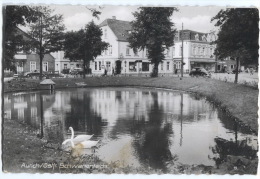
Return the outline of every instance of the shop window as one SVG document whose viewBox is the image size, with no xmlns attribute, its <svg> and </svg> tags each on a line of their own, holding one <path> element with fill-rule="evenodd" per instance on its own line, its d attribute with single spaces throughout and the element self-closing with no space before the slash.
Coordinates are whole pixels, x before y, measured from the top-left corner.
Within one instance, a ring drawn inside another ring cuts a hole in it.
<svg viewBox="0 0 260 179">
<path fill-rule="evenodd" d="M 142 71 L 149 71 L 149 62 L 143 62 L 142 65 Z"/>
<path fill-rule="evenodd" d="M 129 62 L 129 71 L 134 72 L 136 72 L 136 63 L 134 62 Z"/>
<path fill-rule="evenodd" d="M 64 64 L 64 69 L 67 69 L 68 65 L 67 67 L 67 64 Z"/>
<path fill-rule="evenodd" d="M 181 69 L 181 62 L 179 61 L 177 62 L 176 63 L 176 69 Z"/>
</svg>

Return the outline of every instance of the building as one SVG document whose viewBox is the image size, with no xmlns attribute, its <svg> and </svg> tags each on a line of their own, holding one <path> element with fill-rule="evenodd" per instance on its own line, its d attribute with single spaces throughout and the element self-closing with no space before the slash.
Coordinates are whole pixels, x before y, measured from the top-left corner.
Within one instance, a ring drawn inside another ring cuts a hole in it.
<svg viewBox="0 0 260 179">
<path fill-rule="evenodd" d="M 55 59 L 55 71 L 61 73 L 63 73 L 65 68 L 66 71 L 66 69 L 73 70 L 75 68 L 82 68 L 83 61 L 71 61 L 68 59 L 64 57 L 64 51 L 58 51 L 50 54 L 52 54 L 52 55 Z"/>
<path fill-rule="evenodd" d="M 32 50 L 29 52 L 27 52 L 24 50 L 22 45 L 21 44 L 19 49 L 22 49 L 14 56 L 16 63 L 16 67 L 17 73 L 22 74 L 26 72 L 39 71 L 40 71 L 40 60 L 39 55 L 35 53 L 36 52 Z M 43 72 L 45 72 L 54 73 L 55 69 L 55 65 L 54 58 L 51 54 L 45 54 L 43 60 Z M 17 28 L 17 35 L 21 35 L 22 36 L 24 40 L 30 40 L 32 39 L 28 34 L 21 30 L 22 29 Z"/>
<path fill-rule="evenodd" d="M 99 74 L 99 75 L 104 73 L 104 69 L 106 69 L 108 74 L 112 74 L 113 71 L 119 74 L 148 74 L 152 72 L 152 66 L 150 62 L 147 58 L 146 50 L 141 50 L 136 53 L 128 46 L 129 44 L 127 40 L 131 31 L 131 27 L 130 22 L 118 20 L 114 17 L 111 19 L 106 19 L 99 25 L 103 32 L 102 40 L 109 43 L 110 45 L 106 51 L 105 51 L 92 62 L 89 64 L 93 74 Z M 166 58 L 164 62 L 159 65 L 159 73 L 173 73 L 173 60 L 171 54 L 171 50 L 166 51 Z"/>
<path fill-rule="evenodd" d="M 177 34 L 175 38 L 175 44 L 173 48 L 173 58 L 175 62 L 177 70 L 181 68 L 182 46 L 182 41 L 183 39 L 183 43 L 184 49 L 183 47 L 184 72 L 189 72 L 192 68 L 197 67 L 203 67 L 207 70 L 211 71 L 215 71 L 215 67 L 216 61 L 214 53 L 215 47 L 216 46 L 210 43 L 213 43 L 211 42 L 216 40 L 216 36 L 213 32 L 207 33 L 203 33 L 190 30 L 182 30 L 177 32 Z"/>
<path fill-rule="evenodd" d="M 118 74 L 148 74 L 152 72 L 152 65 L 147 57 L 147 50 L 142 50 L 135 53 L 129 46 L 127 39 L 131 33 L 131 27 L 130 22 L 118 20 L 113 15 L 113 19 L 106 19 L 99 25 L 103 33 L 102 40 L 109 43 L 110 45 L 106 51 L 105 51 L 92 62 L 90 64 L 91 69 L 93 74 L 103 74 L 105 69 L 107 70 L 108 74 L 112 74 L 113 71 Z M 215 59 L 214 52 L 215 46 L 210 44 L 216 38 L 214 32 L 206 33 L 202 33 L 189 30 L 183 30 L 184 50 L 184 72 L 188 72 L 194 67 L 200 66 L 205 68 L 209 70 L 214 70 L 215 66 Z M 164 74 L 172 74 L 181 69 L 181 45 L 180 30 L 176 36 L 174 46 L 165 51 L 165 59 L 158 67 L 159 73 Z"/>
</svg>

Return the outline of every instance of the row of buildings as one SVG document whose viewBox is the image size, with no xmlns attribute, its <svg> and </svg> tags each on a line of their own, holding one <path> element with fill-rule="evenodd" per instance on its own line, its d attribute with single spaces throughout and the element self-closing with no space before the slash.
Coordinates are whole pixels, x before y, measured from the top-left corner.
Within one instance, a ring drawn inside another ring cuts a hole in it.
<svg viewBox="0 0 260 179">
<path fill-rule="evenodd" d="M 147 50 L 142 50 L 135 53 L 129 46 L 128 38 L 131 33 L 131 27 L 130 22 L 118 20 L 114 16 L 113 18 L 105 20 L 99 25 L 103 32 L 102 40 L 110 44 L 107 50 L 103 51 L 94 61 L 89 64 L 93 75 L 100 75 L 104 73 L 104 69 L 106 69 L 108 74 L 115 72 L 123 74 L 148 74 L 152 72 L 152 65 L 147 57 Z M 182 34 L 183 44 L 184 72 L 188 73 L 193 67 L 203 67 L 207 70 L 211 71 L 215 71 L 216 63 L 217 63 L 217 71 L 230 70 L 235 69 L 235 62 L 228 60 L 220 62 L 216 62 L 216 58 L 214 54 L 215 47 L 212 43 L 212 41 L 216 40 L 216 36 L 214 32 L 204 33 L 188 30 L 184 30 L 177 33 L 174 41 L 174 45 L 165 51 L 165 60 L 159 64 L 159 73 L 168 74 L 176 73 L 181 70 L 182 47 L 182 40 L 180 34 Z M 72 62 L 64 57 L 64 51 L 59 51 L 57 52 L 45 55 L 43 61 L 43 71 L 54 73 L 55 72 L 62 73 L 64 69 L 68 69 L 81 68 L 83 63 L 82 61 L 74 61 Z M 17 65 L 17 73 L 39 70 L 39 57 L 35 54 L 26 54 L 22 51 L 14 57 L 20 62 Z"/>
</svg>

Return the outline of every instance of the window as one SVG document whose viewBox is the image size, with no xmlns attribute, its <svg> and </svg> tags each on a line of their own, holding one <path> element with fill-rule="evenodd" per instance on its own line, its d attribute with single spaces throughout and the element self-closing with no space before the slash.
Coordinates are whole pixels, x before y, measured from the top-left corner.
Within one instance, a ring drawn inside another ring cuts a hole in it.
<svg viewBox="0 0 260 179">
<path fill-rule="evenodd" d="M 194 45 L 193 50 L 193 55 L 196 55 L 196 47 Z"/>
<path fill-rule="evenodd" d="M 95 62 L 95 70 L 97 70 L 97 62 Z"/>
<path fill-rule="evenodd" d="M 19 64 L 18 62 L 17 68 L 17 72 L 23 72 L 23 68 L 24 64 L 23 63 L 25 62 L 20 62 Z"/>
<path fill-rule="evenodd" d="M 143 62 L 142 65 L 142 71 L 149 71 L 149 62 Z"/>
<path fill-rule="evenodd" d="M 138 51 L 134 52 L 135 57 L 136 56 L 139 56 Z"/>
<path fill-rule="evenodd" d="M 126 48 L 126 55 L 129 56 L 130 56 L 130 48 Z"/>
<path fill-rule="evenodd" d="M 181 69 L 181 62 L 179 61 L 177 62 L 176 63 L 176 69 Z"/>
<path fill-rule="evenodd" d="M 101 65 L 102 67 L 101 62 L 101 61 L 99 61 L 99 70 L 101 70 Z"/>
<path fill-rule="evenodd" d="M 24 51 L 23 50 L 23 46 L 22 45 L 18 45 L 17 53 L 23 53 Z"/>
<path fill-rule="evenodd" d="M 136 63 L 134 62 L 129 62 L 129 71 L 134 72 L 136 72 Z"/>
<path fill-rule="evenodd" d="M 170 49 L 167 49 L 166 54 L 167 57 L 171 56 L 170 55 Z"/>
<path fill-rule="evenodd" d="M 36 94 L 31 94 L 30 97 L 30 101 L 32 102 L 36 102 L 37 98 Z"/>
<path fill-rule="evenodd" d="M 47 72 L 48 70 L 48 62 L 43 62 L 43 71 Z"/>
<path fill-rule="evenodd" d="M 18 118 L 19 120 L 23 120 L 24 118 L 24 108 L 18 108 L 17 112 L 18 110 Z"/>
<path fill-rule="evenodd" d="M 64 69 L 67 69 L 67 64 L 64 64 Z"/>
<path fill-rule="evenodd" d="M 200 55 L 200 47 L 198 47 L 198 53 L 196 54 Z"/>
<path fill-rule="evenodd" d="M 234 65 L 231 65 L 231 69 L 235 68 L 234 67 Z"/>
<path fill-rule="evenodd" d="M 30 71 L 35 71 L 36 69 L 36 62 L 34 61 L 30 61 Z"/>
<path fill-rule="evenodd" d="M 148 49 L 146 49 L 146 58 L 148 55 Z"/>
<path fill-rule="evenodd" d="M 202 51 L 202 55 L 205 55 L 205 48 L 203 46 Z"/>
<path fill-rule="evenodd" d="M 106 62 L 106 68 L 108 72 L 112 69 L 110 69 L 111 65 L 111 62 L 107 61 L 109 62 Z"/>
<path fill-rule="evenodd" d="M 104 32 L 104 38 L 107 39 L 107 29 L 105 29 Z"/>
<path fill-rule="evenodd" d="M 164 62 L 161 62 L 161 71 L 163 71 L 163 68 Z"/>
<path fill-rule="evenodd" d="M 173 47 L 173 56 L 175 56 L 175 47 Z"/>
<path fill-rule="evenodd" d="M 109 55 L 112 55 L 112 48 L 111 44 L 108 48 L 109 52 Z"/>
<path fill-rule="evenodd" d="M 182 54 L 182 46 L 180 46 L 179 55 L 180 57 Z"/>
<path fill-rule="evenodd" d="M 167 62 L 167 70 L 170 70 L 170 62 Z"/>
</svg>

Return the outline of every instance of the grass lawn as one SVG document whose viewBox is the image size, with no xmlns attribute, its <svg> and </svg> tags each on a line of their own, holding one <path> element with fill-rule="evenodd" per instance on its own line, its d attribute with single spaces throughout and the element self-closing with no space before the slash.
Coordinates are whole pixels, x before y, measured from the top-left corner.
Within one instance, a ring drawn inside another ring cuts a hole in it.
<svg viewBox="0 0 260 179">
<path fill-rule="evenodd" d="M 87 85 L 87 87 L 103 87 L 112 86 L 116 87 L 127 86 L 148 87 L 167 88 L 176 90 L 180 90 L 190 92 L 194 92 L 206 96 L 210 100 L 214 102 L 233 116 L 248 126 L 256 132 L 257 132 L 258 128 L 258 89 L 250 87 L 243 85 L 220 81 L 218 80 L 206 78 L 195 78 L 185 77 L 181 80 L 177 77 L 160 77 L 156 78 L 144 77 L 86 77 L 86 79 L 78 78 L 61 78 L 51 79 L 56 83 L 55 88 L 57 89 L 61 89 L 73 87 L 77 87 L 75 83 L 78 82 L 85 82 Z M 35 90 L 40 89 L 39 80 L 35 79 L 27 79 L 24 81 L 13 81 L 4 83 L 4 92 L 22 91 L 31 90 Z"/>
</svg>

